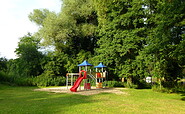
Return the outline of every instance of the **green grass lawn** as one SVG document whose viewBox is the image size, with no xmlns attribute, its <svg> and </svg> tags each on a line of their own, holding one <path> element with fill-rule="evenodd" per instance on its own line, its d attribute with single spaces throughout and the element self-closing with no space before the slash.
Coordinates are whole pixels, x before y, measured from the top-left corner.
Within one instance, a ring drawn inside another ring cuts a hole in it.
<svg viewBox="0 0 185 114">
<path fill-rule="evenodd" d="M 36 87 L 15 87 L 7 86 L 0 84 L 0 114 L 57 114 L 66 114 L 64 113 L 77 114 L 102 113 L 108 114 L 108 113 L 112 114 L 135 113 L 155 113 L 184 114 L 185 112 L 185 94 L 170 94 L 154 92 L 149 89 L 140 90 L 130 89 L 123 89 L 127 94 L 120 95 L 108 93 L 102 93 L 97 95 L 87 96 L 73 94 L 57 93 L 59 94 L 47 92 L 33 91 Z"/>
</svg>

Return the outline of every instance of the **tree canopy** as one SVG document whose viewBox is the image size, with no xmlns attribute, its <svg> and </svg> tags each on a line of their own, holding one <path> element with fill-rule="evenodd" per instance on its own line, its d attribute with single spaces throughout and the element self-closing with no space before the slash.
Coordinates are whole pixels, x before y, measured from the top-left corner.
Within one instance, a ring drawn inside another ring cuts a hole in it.
<svg viewBox="0 0 185 114">
<path fill-rule="evenodd" d="M 174 87 L 179 79 L 180 79 L 184 76 L 185 62 L 185 2 L 182 0 L 62 0 L 61 11 L 58 13 L 52 12 L 46 9 L 34 9 L 29 15 L 30 20 L 38 25 L 39 29 L 36 34 L 29 36 L 25 36 L 21 38 L 16 51 L 18 58 L 16 61 L 22 61 L 21 64 L 23 63 L 28 65 L 27 70 L 30 75 L 38 76 L 44 74 L 55 76 L 65 76 L 65 73 L 77 70 L 77 64 L 82 62 L 85 59 L 94 64 L 98 64 L 98 62 L 103 62 L 108 68 L 110 75 L 110 79 L 116 80 L 120 80 L 121 78 L 125 78 L 129 79 L 131 83 L 138 83 L 148 76 L 153 77 L 157 77 L 160 81 L 163 80 L 163 87 Z M 54 46 L 54 51 L 48 53 L 44 55 L 38 51 L 40 45 L 45 46 Z M 38 67 L 42 69 L 36 73 Z"/>
</svg>

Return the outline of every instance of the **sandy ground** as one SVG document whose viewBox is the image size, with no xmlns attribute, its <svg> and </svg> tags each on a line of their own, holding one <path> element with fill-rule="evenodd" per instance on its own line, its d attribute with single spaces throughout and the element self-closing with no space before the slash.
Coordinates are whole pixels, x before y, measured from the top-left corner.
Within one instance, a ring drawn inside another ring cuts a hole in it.
<svg viewBox="0 0 185 114">
<path fill-rule="evenodd" d="M 89 90 L 84 90 L 81 86 L 81 89 L 78 89 L 77 92 L 72 92 L 69 90 L 70 88 L 69 86 L 67 90 L 67 87 L 56 87 L 54 88 L 43 88 L 33 90 L 35 91 L 45 91 L 57 93 L 63 93 L 76 94 L 85 95 L 89 96 L 87 95 L 92 95 L 101 93 L 105 92 L 103 93 L 108 93 L 123 94 L 128 94 L 122 90 L 126 89 L 124 88 L 104 88 L 98 89 L 100 88 L 91 87 L 91 89 Z"/>
</svg>

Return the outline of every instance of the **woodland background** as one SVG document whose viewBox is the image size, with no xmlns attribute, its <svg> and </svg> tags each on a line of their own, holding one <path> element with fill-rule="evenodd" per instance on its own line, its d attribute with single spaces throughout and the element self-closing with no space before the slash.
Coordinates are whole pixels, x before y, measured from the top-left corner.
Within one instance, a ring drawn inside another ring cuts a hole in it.
<svg viewBox="0 0 185 114">
<path fill-rule="evenodd" d="M 185 0 L 62 0 L 61 11 L 58 13 L 52 12 L 46 9 L 34 9 L 28 16 L 31 21 L 39 26 L 39 30 L 34 34 L 28 34 L 20 38 L 17 49 L 15 51 L 18 57 L 19 58 L 8 60 L 2 56 L 0 60 L 0 82 L 18 85 L 22 85 L 26 86 L 31 85 L 43 86 L 60 85 L 65 85 L 65 76 L 67 72 L 78 72 L 78 68 L 77 65 L 87 59 L 92 65 L 97 65 L 101 62 L 108 67 L 107 70 L 109 73 L 109 82 L 115 86 L 125 86 L 143 88 L 147 86 L 143 79 L 147 77 L 152 77 L 157 79 L 157 82 L 152 86 L 156 88 L 165 89 L 173 91 L 185 88 L 179 82 L 185 75 Z M 122 84 L 121 80 L 123 78 L 127 79 L 127 84 Z"/>
</svg>

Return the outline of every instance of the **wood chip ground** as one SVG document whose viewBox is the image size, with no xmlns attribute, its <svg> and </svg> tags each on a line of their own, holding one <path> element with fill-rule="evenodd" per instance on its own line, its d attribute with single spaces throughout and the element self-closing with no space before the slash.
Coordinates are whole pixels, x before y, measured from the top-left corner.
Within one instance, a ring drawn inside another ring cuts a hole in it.
<svg viewBox="0 0 185 114">
<path fill-rule="evenodd" d="M 92 87 L 92 89 L 88 90 L 80 89 L 82 90 L 78 89 L 77 92 L 71 92 L 70 89 L 69 91 L 70 87 L 67 89 L 66 87 L 56 87 L 54 88 L 43 88 L 33 90 L 35 91 L 46 91 L 54 93 L 66 93 L 73 94 L 88 95 L 86 96 L 91 95 L 93 95 L 101 93 L 108 93 L 123 94 L 128 94 L 122 90 L 127 89 L 125 88 L 100 88 L 102 89 Z"/>
</svg>

